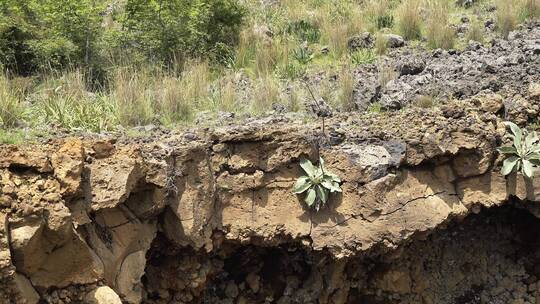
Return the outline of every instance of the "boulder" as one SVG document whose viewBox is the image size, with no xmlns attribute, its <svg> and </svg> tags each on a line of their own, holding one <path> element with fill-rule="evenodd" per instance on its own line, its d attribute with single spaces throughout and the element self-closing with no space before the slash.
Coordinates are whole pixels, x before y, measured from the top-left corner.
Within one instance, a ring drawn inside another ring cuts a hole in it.
<svg viewBox="0 0 540 304">
<path fill-rule="evenodd" d="M 368 32 L 366 32 L 362 33 L 362 34 L 354 36 L 348 39 L 347 46 L 350 51 L 354 51 L 365 48 L 373 48 L 374 42 L 374 38 L 372 34 Z"/>
<path fill-rule="evenodd" d="M 90 304 L 122 304 L 120 297 L 116 294 L 114 290 L 107 286 L 101 286 L 87 294 L 85 298 L 85 303 Z"/>
<path fill-rule="evenodd" d="M 387 43 L 388 47 L 393 48 L 397 48 L 401 47 L 405 45 L 405 40 L 401 36 L 394 34 L 385 34 L 384 37 L 387 41 Z"/>
</svg>

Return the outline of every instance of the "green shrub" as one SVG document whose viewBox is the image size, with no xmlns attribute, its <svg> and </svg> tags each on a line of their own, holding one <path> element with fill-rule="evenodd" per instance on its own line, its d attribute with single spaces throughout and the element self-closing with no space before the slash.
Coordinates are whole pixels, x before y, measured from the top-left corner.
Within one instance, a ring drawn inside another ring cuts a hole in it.
<svg viewBox="0 0 540 304">
<path fill-rule="evenodd" d="M 300 165 L 307 175 L 299 177 L 294 185 L 293 192 L 296 194 L 301 194 L 307 192 L 304 201 L 309 208 L 313 208 L 317 211 L 326 204 L 330 193 L 338 192 L 342 192 L 340 185 L 341 181 L 338 176 L 324 169 L 324 160 L 319 157 L 319 166 L 317 167 L 312 164 L 310 160 L 304 159 L 300 160 Z"/>
<path fill-rule="evenodd" d="M 501 173 L 506 176 L 512 172 L 521 171 L 524 176 L 528 178 L 532 178 L 534 174 L 534 168 L 540 165 L 540 145 L 538 136 L 535 131 L 530 132 L 525 129 L 521 129 L 515 124 L 511 122 L 505 122 L 505 125 L 510 128 L 511 133 L 505 136 L 513 141 L 513 145 L 509 147 L 502 147 L 498 148 L 498 151 L 506 156 L 503 165 Z"/>
<path fill-rule="evenodd" d="M 80 65 L 91 66 L 98 53 L 96 49 L 98 40 L 102 32 L 101 25 L 103 12 L 106 6 L 105 1 L 79 0 L 66 0 L 62 1 L 50 0 L 39 1 L 35 0 L 20 1 L 16 0 L 5 0 L 0 2 L 0 52 L 5 56 L 1 59 L 6 67 L 22 75 L 26 75 L 40 69 L 61 68 L 71 65 Z"/>
<path fill-rule="evenodd" d="M 122 36 L 122 47 L 134 47 L 151 59 L 171 63 L 189 57 L 205 57 L 211 55 L 221 57 L 223 52 L 232 53 L 232 50 L 222 50 L 226 46 L 232 47 L 238 43 L 238 37 L 244 14 L 243 8 L 234 0 L 171 0 L 167 1 L 151 0 L 127 0 L 125 11 L 122 21 L 125 31 Z"/>
</svg>

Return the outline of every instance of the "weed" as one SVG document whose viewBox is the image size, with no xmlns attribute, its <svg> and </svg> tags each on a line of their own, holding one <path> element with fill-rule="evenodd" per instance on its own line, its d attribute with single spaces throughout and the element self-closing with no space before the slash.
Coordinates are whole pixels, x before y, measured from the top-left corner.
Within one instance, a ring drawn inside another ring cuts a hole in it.
<svg viewBox="0 0 540 304">
<path fill-rule="evenodd" d="M 426 109 L 429 108 L 433 108 L 436 104 L 437 102 L 435 98 L 431 96 L 427 95 L 422 95 L 417 97 L 416 97 L 413 102 L 413 104 L 417 107 Z"/>
<path fill-rule="evenodd" d="M 369 64 L 373 63 L 376 59 L 376 55 L 374 53 L 371 49 L 360 49 L 350 54 L 350 58 L 353 64 L 358 65 Z"/>
<path fill-rule="evenodd" d="M 271 76 L 259 78 L 255 88 L 253 99 L 252 110 L 255 113 L 262 113 L 271 109 L 272 104 L 279 100 L 279 86 L 276 80 Z"/>
<path fill-rule="evenodd" d="M 373 113 L 381 113 L 382 111 L 382 104 L 378 102 L 377 102 L 370 104 L 370 105 L 367 110 L 368 112 Z"/>
<path fill-rule="evenodd" d="M 295 21 L 290 23 L 287 28 L 287 33 L 293 35 L 303 42 L 305 41 L 309 43 L 318 43 L 321 37 L 321 33 L 319 28 L 308 21 L 304 20 Z"/>
<path fill-rule="evenodd" d="M 391 12 L 391 2 L 388 0 L 372 0 L 366 3 L 365 9 L 365 14 L 367 18 L 375 29 L 389 28 L 393 26 L 394 22 L 394 18 Z"/>
<path fill-rule="evenodd" d="M 307 175 L 299 177 L 293 188 L 293 193 L 298 194 L 307 193 L 304 201 L 309 208 L 313 208 L 317 211 L 326 204 L 330 193 L 338 192 L 342 192 L 340 185 L 341 179 L 336 175 L 330 172 L 324 168 L 324 160 L 319 157 L 319 166 L 317 167 L 312 164 L 310 160 L 304 159 L 300 160 L 300 165 Z"/>
<path fill-rule="evenodd" d="M 520 0 L 518 11 L 519 21 L 523 22 L 528 19 L 536 18 L 540 17 L 540 0 Z"/>
<path fill-rule="evenodd" d="M 540 163 L 540 145 L 539 143 L 540 139 L 535 131 L 530 132 L 525 129 L 521 129 L 515 124 L 511 122 L 505 122 L 505 125 L 510 129 L 511 133 L 505 136 L 513 141 L 513 146 L 499 147 L 498 151 L 507 156 L 504 161 L 501 173 L 506 176 L 512 172 L 521 171 L 524 176 L 528 178 L 532 178 L 534 174 L 534 170 Z"/>
<path fill-rule="evenodd" d="M 307 64 L 313 60 L 314 55 L 308 48 L 301 46 L 300 47 L 294 50 L 293 51 L 293 58 L 301 64 Z"/>
</svg>

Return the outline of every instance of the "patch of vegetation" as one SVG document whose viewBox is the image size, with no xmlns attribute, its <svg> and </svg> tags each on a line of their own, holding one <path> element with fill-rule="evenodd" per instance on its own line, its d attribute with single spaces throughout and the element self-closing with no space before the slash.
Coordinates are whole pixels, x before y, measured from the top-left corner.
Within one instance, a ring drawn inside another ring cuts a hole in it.
<svg viewBox="0 0 540 304">
<path fill-rule="evenodd" d="M 518 4 L 519 5 L 518 12 L 519 21 L 522 22 L 526 21 L 528 19 L 536 18 L 540 17 L 540 1 L 536 0 L 520 0 Z"/>
<path fill-rule="evenodd" d="M 370 49 L 360 49 L 350 54 L 350 56 L 351 60 L 354 65 L 358 65 L 369 64 L 373 63 L 376 59 L 376 54 Z"/>
<path fill-rule="evenodd" d="M 515 4 L 511 1 L 501 0 L 497 0 L 497 6 L 496 21 L 497 29 L 501 34 L 505 38 L 507 38 L 510 32 L 517 26 L 518 18 Z"/>
<path fill-rule="evenodd" d="M 423 108 L 425 109 L 432 108 L 436 105 L 437 101 L 433 96 L 426 95 L 422 95 L 417 97 L 416 97 L 413 103 L 416 107 Z"/>
<path fill-rule="evenodd" d="M 379 30 L 385 28 L 391 28 L 394 23 L 394 17 L 392 14 L 392 5 L 391 1 L 387 0 L 372 0 L 367 2 L 365 9 L 366 14 L 367 18 L 375 29 Z"/>
<path fill-rule="evenodd" d="M 324 169 L 324 160 L 319 157 L 319 166 L 314 166 L 311 161 L 304 159 L 300 160 L 300 165 L 307 175 L 299 177 L 294 185 L 293 192 L 296 194 L 306 193 L 304 201 L 309 208 L 313 208 L 318 212 L 327 202 L 330 194 L 336 192 L 342 192 L 340 185 L 341 179 L 336 175 Z"/>
<path fill-rule="evenodd" d="M 485 35 L 485 29 L 484 25 L 481 21 L 476 18 L 471 22 L 471 23 L 466 36 L 467 41 L 475 41 L 480 43 L 484 43 L 485 39 L 484 37 Z"/>
<path fill-rule="evenodd" d="M 99 0 L 3 0 L 0 6 L 0 128 L 32 127 L 53 127 L 94 131 L 113 130 L 119 127 L 151 124 L 180 125 L 194 123 L 199 112 L 209 112 L 210 116 L 225 111 L 257 115 L 271 109 L 273 104 L 285 105 L 290 111 L 302 111 L 304 103 L 301 81 L 313 74 L 339 74 L 339 78 L 323 77 L 319 87 L 314 88 L 322 98 L 338 111 L 355 110 L 352 95 L 354 84 L 352 66 L 377 62 L 376 57 L 388 53 L 388 44 L 384 34 L 399 33 L 412 45 L 449 48 L 466 44 L 452 30 L 465 16 L 473 20 L 465 39 L 483 42 L 485 33 L 484 20 L 495 17 L 499 32 L 505 36 L 516 26 L 516 22 L 540 16 L 540 6 L 538 0 L 484 0 L 468 8 L 456 6 L 456 1 L 444 0 L 297 0 L 268 1 L 220 0 L 127 0 L 121 1 Z M 349 39 L 367 31 L 375 37 L 374 48 L 351 52 L 348 48 Z M 395 78 L 396 72 L 387 67 L 381 67 L 379 78 L 381 87 Z M 497 11 L 489 13 L 485 7 L 499 1 Z"/>
<path fill-rule="evenodd" d="M 293 50 L 293 56 L 295 60 L 302 64 L 307 64 L 312 61 L 312 60 L 314 56 L 312 52 L 307 48 L 300 46 L 302 47 L 296 48 L 298 49 Z"/>
<path fill-rule="evenodd" d="M 451 26 L 449 20 L 449 14 L 450 8 L 449 3 L 445 0 L 437 0 L 429 3 L 428 8 L 428 18 L 426 24 L 426 37 L 428 46 L 433 49 L 441 48 L 444 49 L 450 49 L 454 47 L 455 35 L 455 31 Z"/>
<path fill-rule="evenodd" d="M 379 32 L 376 36 L 375 39 L 375 52 L 379 55 L 383 55 L 387 53 L 388 49 L 388 43 L 387 39 L 383 34 Z"/>
<path fill-rule="evenodd" d="M 540 166 L 540 140 L 536 132 L 536 131 L 529 132 L 528 130 L 519 128 L 520 127 L 511 122 L 505 122 L 505 125 L 510 129 L 511 133 L 504 136 L 511 139 L 513 143 L 513 145 L 509 147 L 499 147 L 498 151 L 506 156 L 503 165 L 501 173 L 506 176 L 513 172 L 520 172 L 527 178 L 533 179 L 535 167 Z"/>
<path fill-rule="evenodd" d="M 289 23 L 287 29 L 287 33 L 293 35 L 298 39 L 303 42 L 305 41 L 309 43 L 318 43 L 321 37 L 321 33 L 319 28 L 308 21 L 304 20 L 300 20 Z"/>
<path fill-rule="evenodd" d="M 404 39 L 410 40 L 414 40 L 422 38 L 422 27 L 423 21 L 420 15 L 421 2 L 418 0 L 409 0 L 407 1 L 403 1 L 397 10 L 397 29 Z"/>
</svg>

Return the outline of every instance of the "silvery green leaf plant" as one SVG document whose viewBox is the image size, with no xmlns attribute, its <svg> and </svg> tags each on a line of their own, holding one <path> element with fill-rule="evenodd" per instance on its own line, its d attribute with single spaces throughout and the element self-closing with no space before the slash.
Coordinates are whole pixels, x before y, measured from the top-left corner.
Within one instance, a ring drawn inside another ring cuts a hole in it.
<svg viewBox="0 0 540 304">
<path fill-rule="evenodd" d="M 505 160 L 504 160 L 501 173 L 506 176 L 513 172 L 520 172 L 527 178 L 533 178 L 535 168 L 540 164 L 540 149 L 539 138 L 536 132 L 523 129 L 511 122 L 505 122 L 506 127 L 510 129 L 510 133 L 506 133 L 505 137 L 510 138 L 513 142 L 512 146 L 499 147 L 498 151 L 506 156 Z"/>
<path fill-rule="evenodd" d="M 338 176 L 330 172 L 324 168 L 324 160 L 319 157 L 319 166 L 314 166 L 311 161 L 304 159 L 300 160 L 300 165 L 307 175 L 299 177 L 294 185 L 293 192 L 297 194 L 305 193 L 305 197 L 304 201 L 309 208 L 313 208 L 317 211 L 327 203 L 330 193 L 339 192 L 343 192 L 340 186 L 341 180 Z"/>
</svg>

